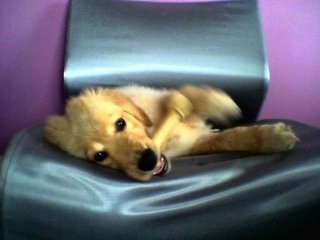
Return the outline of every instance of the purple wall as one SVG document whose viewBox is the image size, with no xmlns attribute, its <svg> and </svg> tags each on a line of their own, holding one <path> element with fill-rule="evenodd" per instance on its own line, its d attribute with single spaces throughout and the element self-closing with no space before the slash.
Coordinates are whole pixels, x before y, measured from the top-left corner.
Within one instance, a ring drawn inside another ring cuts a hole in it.
<svg viewBox="0 0 320 240">
<path fill-rule="evenodd" d="M 320 127 L 320 23 L 320 0 L 260 0 L 263 26 L 265 35 L 265 39 L 269 63 L 271 79 L 269 91 L 263 108 L 260 117 L 263 118 L 286 118 L 293 119 Z"/>
<path fill-rule="evenodd" d="M 29 125 L 43 120 L 48 114 L 62 112 L 62 80 L 64 37 L 68 0 L 52 0 L 48 1 L 40 0 L 0 0 L 0 107 L 1 111 L 0 124 L 0 155 L 13 134 Z M 320 93 L 320 81 L 316 81 L 320 75 L 320 0 L 260 0 L 268 55 L 270 64 L 271 80 L 269 92 L 263 109 L 260 118 L 290 118 L 320 127 Z"/>
<path fill-rule="evenodd" d="M 14 133 L 23 128 L 29 125 L 42 120 L 50 113 L 61 111 L 62 106 L 60 102 L 62 88 L 61 84 L 62 80 L 64 33 L 66 18 L 68 0 L 52 0 L 48 1 L 40 0 L 30 0 L 26 1 L 20 0 L 0 0 L 0 88 L 1 92 L 0 97 L 0 107 L 1 111 L 0 122 L 0 153 L 4 151 L 5 146 Z"/>
</svg>

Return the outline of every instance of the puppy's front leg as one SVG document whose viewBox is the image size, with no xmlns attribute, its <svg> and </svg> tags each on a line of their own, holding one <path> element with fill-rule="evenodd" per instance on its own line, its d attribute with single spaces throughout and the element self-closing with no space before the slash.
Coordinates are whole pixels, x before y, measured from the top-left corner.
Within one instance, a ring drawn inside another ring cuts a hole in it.
<svg viewBox="0 0 320 240">
<path fill-rule="evenodd" d="M 277 124 L 263 125 L 258 125 L 246 127 L 236 127 L 220 132 L 213 133 L 201 136 L 192 149 L 190 153 L 194 155 L 201 154 L 207 154 L 215 152 L 220 152 L 243 151 L 257 153 L 268 153 L 285 151 L 293 148 L 298 140 L 299 140 L 289 126 L 283 123 L 275 123 Z"/>
</svg>

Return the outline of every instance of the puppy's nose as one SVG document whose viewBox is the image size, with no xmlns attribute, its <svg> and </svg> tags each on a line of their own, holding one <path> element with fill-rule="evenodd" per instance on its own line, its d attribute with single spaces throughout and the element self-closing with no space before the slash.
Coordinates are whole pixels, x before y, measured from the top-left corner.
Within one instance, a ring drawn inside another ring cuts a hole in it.
<svg viewBox="0 0 320 240">
<path fill-rule="evenodd" d="M 150 171 L 154 169 L 157 164 L 158 157 L 157 156 L 155 152 L 149 148 L 142 152 L 141 156 L 138 162 L 138 168 L 142 171 Z"/>
</svg>

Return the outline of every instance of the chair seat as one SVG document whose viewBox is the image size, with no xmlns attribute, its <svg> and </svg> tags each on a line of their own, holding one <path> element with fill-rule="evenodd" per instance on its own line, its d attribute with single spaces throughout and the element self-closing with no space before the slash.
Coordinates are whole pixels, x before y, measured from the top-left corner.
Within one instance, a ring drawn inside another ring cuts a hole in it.
<svg viewBox="0 0 320 240">
<path fill-rule="evenodd" d="M 213 154 L 204 156 L 184 157 L 174 159 L 172 172 L 166 177 L 154 177 L 151 181 L 143 183 L 132 180 L 119 171 L 103 168 L 89 162 L 74 158 L 46 143 L 42 136 L 43 124 L 38 124 L 18 134 L 12 141 L 3 159 L 1 170 L 1 213 L 2 225 L 1 234 L 3 239 L 141 239 L 291 239 L 296 236 L 306 240 L 317 234 L 320 212 L 320 129 L 291 121 L 285 121 L 290 124 L 301 140 L 295 149 L 289 152 L 263 155 L 250 155 L 243 153 Z M 268 120 L 256 124 L 275 122 Z"/>
</svg>

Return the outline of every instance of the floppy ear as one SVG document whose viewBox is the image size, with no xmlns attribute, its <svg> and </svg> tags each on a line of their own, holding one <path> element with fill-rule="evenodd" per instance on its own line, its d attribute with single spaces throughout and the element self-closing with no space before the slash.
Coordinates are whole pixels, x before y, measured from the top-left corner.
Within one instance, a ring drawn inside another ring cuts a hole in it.
<svg viewBox="0 0 320 240">
<path fill-rule="evenodd" d="M 141 122 L 142 122 L 144 126 L 150 127 L 153 125 L 151 121 L 144 111 L 139 107 L 132 102 L 132 101 L 128 99 L 128 102 L 123 105 L 124 111 L 129 114 L 136 118 L 137 119 Z"/>
<path fill-rule="evenodd" d="M 65 151 L 67 147 L 70 143 L 70 126 L 69 122 L 65 116 L 51 116 L 46 119 L 45 123 L 44 132 L 45 138 L 51 143 L 59 147 Z"/>
<path fill-rule="evenodd" d="M 123 108 L 125 112 L 133 116 L 145 125 L 145 126 L 150 127 L 152 126 L 152 122 L 151 121 L 144 111 L 139 107 L 130 99 L 119 92 L 115 90 L 107 89 L 103 89 L 106 95 L 109 95 L 107 96 L 111 97 L 112 101 L 119 105 Z"/>
</svg>

